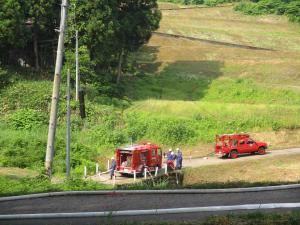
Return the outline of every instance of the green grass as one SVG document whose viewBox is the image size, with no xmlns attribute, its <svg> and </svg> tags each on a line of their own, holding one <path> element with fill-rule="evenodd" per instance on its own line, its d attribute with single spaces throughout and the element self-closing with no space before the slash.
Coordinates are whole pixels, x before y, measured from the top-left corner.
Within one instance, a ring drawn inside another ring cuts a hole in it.
<svg viewBox="0 0 300 225">
<path fill-rule="evenodd" d="M 46 178 L 41 176 L 33 178 L 11 178 L 3 176 L 0 176 L 0 196 L 3 197 L 3 196 L 20 195 L 34 193 L 52 192 L 59 191 L 64 191 L 87 190 L 95 190 L 112 189 L 111 185 L 105 185 L 90 181 L 84 181 L 81 179 L 73 179 L 57 184 L 53 184 Z"/>
</svg>

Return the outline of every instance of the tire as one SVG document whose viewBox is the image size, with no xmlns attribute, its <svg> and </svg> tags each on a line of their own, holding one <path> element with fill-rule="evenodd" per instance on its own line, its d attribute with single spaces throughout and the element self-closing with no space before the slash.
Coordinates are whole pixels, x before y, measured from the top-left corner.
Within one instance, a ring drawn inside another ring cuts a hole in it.
<svg viewBox="0 0 300 225">
<path fill-rule="evenodd" d="M 264 155 L 265 153 L 265 148 L 264 147 L 260 147 L 258 150 L 258 154 L 260 155 Z"/>
<path fill-rule="evenodd" d="M 230 153 L 230 157 L 231 159 L 235 159 L 238 158 L 238 152 L 236 150 L 232 150 Z"/>
</svg>

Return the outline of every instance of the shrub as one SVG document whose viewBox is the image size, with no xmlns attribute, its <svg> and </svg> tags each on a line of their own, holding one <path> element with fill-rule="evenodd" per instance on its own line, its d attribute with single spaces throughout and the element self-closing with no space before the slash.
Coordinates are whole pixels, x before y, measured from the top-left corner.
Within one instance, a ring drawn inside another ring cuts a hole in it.
<svg viewBox="0 0 300 225">
<path fill-rule="evenodd" d="M 17 111 L 16 111 L 8 116 L 8 123 L 13 127 L 16 129 L 26 129 L 30 130 L 30 129 L 38 127 L 46 123 L 46 119 L 45 115 L 37 111 L 30 109 L 22 109 Z"/>
</svg>

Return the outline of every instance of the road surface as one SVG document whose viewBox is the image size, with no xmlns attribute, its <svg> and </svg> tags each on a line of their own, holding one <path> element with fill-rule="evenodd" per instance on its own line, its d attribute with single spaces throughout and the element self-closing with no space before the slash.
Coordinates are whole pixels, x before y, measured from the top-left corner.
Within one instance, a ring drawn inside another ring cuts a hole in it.
<svg viewBox="0 0 300 225">
<path fill-rule="evenodd" d="M 93 212 L 133 210 L 154 209 L 177 208 L 213 206 L 224 206 L 250 204 L 283 203 L 300 203 L 300 188 L 294 188 L 296 189 L 270 191 L 252 192 L 222 193 L 190 194 L 114 194 L 113 192 L 103 195 L 91 195 L 61 196 L 40 198 L 12 201 L 8 201 L 0 202 L 0 215 L 17 214 L 56 213 Z M 32 220 L 28 219 L 19 221 L 13 220 L 8 221 L 0 220 L 0 224 L 31 224 L 101 224 L 121 224 L 127 221 L 157 221 L 157 219 L 171 221 L 181 219 L 202 219 L 210 215 L 229 213 L 230 212 L 209 212 L 161 215 L 159 216 L 140 216 L 120 217 L 98 218 L 47 219 L 43 220 L 39 219 Z"/>
</svg>

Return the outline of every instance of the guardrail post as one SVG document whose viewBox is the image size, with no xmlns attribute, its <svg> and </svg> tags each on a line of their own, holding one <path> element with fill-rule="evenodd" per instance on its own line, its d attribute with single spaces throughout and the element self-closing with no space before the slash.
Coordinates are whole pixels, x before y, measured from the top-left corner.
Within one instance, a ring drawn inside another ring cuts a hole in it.
<svg viewBox="0 0 300 225">
<path fill-rule="evenodd" d="M 165 169 L 164 167 L 165 170 L 165 174 L 169 173 L 168 172 L 167 169 L 167 164 L 164 164 Z"/>
<path fill-rule="evenodd" d="M 144 177 L 146 180 L 147 176 L 147 168 L 144 168 Z"/>
<path fill-rule="evenodd" d="M 98 174 L 99 170 L 99 165 L 100 164 L 96 163 L 96 174 Z"/>
<path fill-rule="evenodd" d="M 84 166 L 84 176 L 86 179 L 87 175 L 87 168 L 88 167 Z"/>
<path fill-rule="evenodd" d="M 158 167 L 156 167 L 155 170 L 155 178 L 157 176 L 158 172 Z"/>
<path fill-rule="evenodd" d="M 136 180 L 136 170 L 133 171 L 134 179 L 134 183 Z"/>
</svg>

